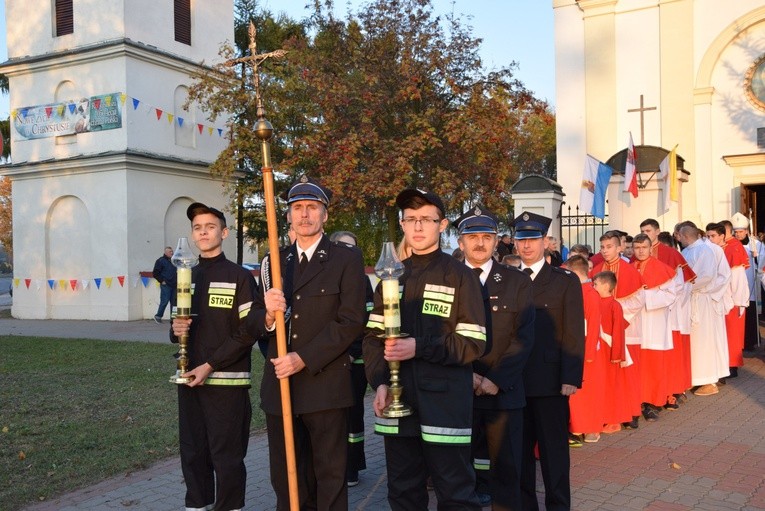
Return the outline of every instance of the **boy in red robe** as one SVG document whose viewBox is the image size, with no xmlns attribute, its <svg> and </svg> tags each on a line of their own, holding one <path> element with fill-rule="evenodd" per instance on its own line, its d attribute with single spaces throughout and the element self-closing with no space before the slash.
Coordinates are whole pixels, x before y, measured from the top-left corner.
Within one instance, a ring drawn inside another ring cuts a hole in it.
<svg viewBox="0 0 765 511">
<path fill-rule="evenodd" d="M 671 369 L 668 375 L 668 384 L 672 395 L 665 406 L 666 409 L 678 409 L 677 398 L 684 398 L 686 390 L 691 387 L 690 359 L 690 302 L 691 284 L 696 276 L 681 253 L 676 249 L 659 242 L 660 228 L 658 223 L 655 219 L 649 218 L 640 223 L 641 233 L 646 234 L 651 241 L 651 256 L 666 264 L 674 269 L 683 283 L 678 292 L 678 297 L 671 311 L 671 319 L 673 338 L 673 349 L 668 355 L 667 364 Z"/>
<path fill-rule="evenodd" d="M 605 260 L 594 267 L 590 275 L 593 276 L 602 271 L 611 271 L 616 277 L 616 284 L 612 294 L 622 307 L 624 318 L 628 325 L 625 337 L 629 352 L 629 359 L 632 363 L 624 367 L 626 378 L 626 387 L 619 392 L 626 400 L 632 412 L 631 419 L 623 424 L 626 428 L 636 429 L 638 425 L 638 419 L 643 410 L 640 392 L 641 387 L 640 380 L 639 357 L 640 353 L 641 333 L 640 322 L 633 320 L 643 309 L 645 302 L 642 279 L 636 269 L 620 257 L 621 245 L 621 231 L 612 230 L 605 233 L 600 237 L 600 252 Z"/>
<path fill-rule="evenodd" d="M 645 286 L 646 305 L 640 316 L 642 325 L 641 362 L 641 394 L 644 405 L 644 417 L 651 406 L 659 409 L 667 403 L 670 393 L 668 382 L 669 367 L 667 363 L 668 354 L 673 350 L 673 338 L 670 320 L 670 309 L 675 303 L 680 282 L 676 273 L 672 268 L 651 256 L 651 242 L 648 236 L 642 233 L 634 237 L 633 244 L 636 260 L 632 263 L 640 274 Z"/>
<path fill-rule="evenodd" d="M 716 240 L 722 248 L 731 269 L 731 277 L 730 286 L 733 308 L 726 314 L 725 318 L 729 352 L 729 366 L 731 370 L 731 375 L 737 374 L 737 368 L 743 366 L 743 354 L 745 334 L 747 308 L 750 304 L 750 290 L 746 272 L 750 265 L 750 261 L 746 250 L 742 243 L 733 234 L 732 222 L 725 220 L 718 223 L 724 228 L 723 241 L 718 236 Z"/>
<path fill-rule="evenodd" d="M 610 363 L 606 367 L 604 386 L 604 433 L 613 433 L 619 431 L 622 423 L 632 420 L 632 409 L 625 393 L 628 385 L 628 375 L 622 365 L 627 366 L 630 362 L 625 340 L 625 332 L 628 325 L 624 318 L 623 310 L 613 295 L 617 282 L 615 274 L 609 271 L 597 273 L 593 279 L 593 287 L 600 297 L 601 325 L 601 346 Z"/>
<path fill-rule="evenodd" d="M 600 340 L 601 314 L 601 298 L 592 286 L 587 274 L 589 267 L 588 261 L 580 255 L 575 255 L 566 261 L 566 267 L 578 276 L 582 285 L 585 321 L 585 355 L 582 388 L 569 398 L 570 415 L 569 430 L 573 437 L 569 445 L 576 446 L 580 444 L 582 434 L 586 443 L 598 442 L 605 421 L 604 409 L 605 381 L 609 363 L 609 351 L 606 345 Z"/>
</svg>

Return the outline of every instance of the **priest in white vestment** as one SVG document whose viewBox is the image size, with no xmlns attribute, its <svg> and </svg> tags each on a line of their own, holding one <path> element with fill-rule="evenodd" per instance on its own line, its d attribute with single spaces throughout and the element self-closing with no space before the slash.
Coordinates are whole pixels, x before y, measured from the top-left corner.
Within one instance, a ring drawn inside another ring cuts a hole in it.
<svg viewBox="0 0 765 511">
<path fill-rule="evenodd" d="M 695 391 L 695 395 L 709 395 L 718 393 L 716 384 L 720 379 L 729 376 L 727 339 L 725 327 L 724 316 L 732 306 L 729 292 L 730 268 L 721 248 L 705 240 L 696 226 L 691 224 L 683 226 L 679 233 L 679 239 L 684 248 L 682 254 L 697 277 L 692 283 L 691 298 L 691 373 L 692 385 L 700 387 Z"/>
</svg>

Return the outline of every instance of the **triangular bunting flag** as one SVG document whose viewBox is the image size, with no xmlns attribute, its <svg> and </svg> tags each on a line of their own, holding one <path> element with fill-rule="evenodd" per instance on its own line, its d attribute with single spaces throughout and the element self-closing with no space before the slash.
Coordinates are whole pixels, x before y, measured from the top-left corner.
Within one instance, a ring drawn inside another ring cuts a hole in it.
<svg viewBox="0 0 765 511">
<path fill-rule="evenodd" d="M 57 114 L 59 117 L 63 116 L 64 110 L 65 110 L 65 106 L 64 104 L 60 104 L 57 108 Z"/>
<path fill-rule="evenodd" d="M 71 279 L 69 282 L 72 290 L 75 290 L 77 286 L 77 279 Z"/>
<path fill-rule="evenodd" d="M 72 103 L 68 105 L 69 111 L 73 114 L 76 108 L 76 105 L 73 103 Z"/>
<path fill-rule="evenodd" d="M 141 278 L 144 288 L 146 288 L 148 284 L 149 280 L 149 278 L 145 276 L 142 276 Z"/>
<path fill-rule="evenodd" d="M 132 98 L 132 102 L 133 104 L 134 110 L 136 110 L 140 102 L 141 101 L 135 98 Z"/>
<path fill-rule="evenodd" d="M 82 289 L 87 289 L 89 285 L 89 280 L 85 279 L 84 278 L 81 282 L 82 286 Z"/>
<path fill-rule="evenodd" d="M 132 280 L 132 287 L 135 288 L 137 287 L 139 279 L 138 277 L 134 277 Z"/>
<path fill-rule="evenodd" d="M 13 284 L 15 288 L 18 288 L 20 280 L 19 278 L 14 278 L 13 280 Z"/>
<path fill-rule="evenodd" d="M 53 290 L 55 287 L 55 280 L 51 279 L 48 279 L 47 283 L 48 283 L 50 289 Z"/>
<path fill-rule="evenodd" d="M 96 110 L 100 110 L 101 100 L 102 99 L 98 98 L 94 100 L 94 105 L 96 109 Z"/>
<path fill-rule="evenodd" d="M 23 108 L 21 111 L 22 116 L 25 120 L 28 114 L 28 108 Z"/>
<path fill-rule="evenodd" d="M 121 93 L 120 96 L 120 102 L 123 106 L 125 104 L 127 96 L 125 93 Z"/>
<path fill-rule="evenodd" d="M 119 283 L 121 287 L 124 287 L 124 284 L 125 276 L 118 276 L 117 278 Z"/>
<path fill-rule="evenodd" d="M 184 119 L 182 117 L 178 117 L 177 119 L 179 127 L 183 127 L 183 125 Z"/>
<path fill-rule="evenodd" d="M 108 108 L 109 106 L 110 108 L 112 101 L 112 96 L 110 95 L 106 95 L 108 96 L 105 96 L 104 100 Z"/>
<path fill-rule="evenodd" d="M 42 286 L 42 282 L 40 280 L 36 280 L 34 281 L 36 290 L 38 291 L 40 290 Z"/>
<path fill-rule="evenodd" d="M 163 112 L 163 111 L 159 109 L 155 109 L 156 111 L 157 120 L 160 120 L 162 116 Z"/>
<path fill-rule="evenodd" d="M 204 126 L 201 124 L 197 124 L 198 129 L 200 134 L 202 134 L 202 133 Z"/>
<path fill-rule="evenodd" d="M 97 287 L 97 289 L 100 289 L 101 281 L 103 279 L 99 278 L 94 278 L 94 281 Z"/>
<path fill-rule="evenodd" d="M 112 283 L 113 279 L 112 277 L 106 277 L 105 279 L 105 283 L 107 288 L 111 288 Z"/>
<path fill-rule="evenodd" d="M 49 106 L 47 107 L 45 107 L 46 117 L 49 119 L 53 111 L 53 107 Z"/>
<path fill-rule="evenodd" d="M 11 112 L 11 117 L 14 117 L 15 118 L 18 112 L 16 109 L 13 109 Z"/>
<path fill-rule="evenodd" d="M 223 135 L 222 134 L 223 130 L 220 128 L 218 128 L 218 131 L 217 129 L 219 137 Z"/>
<path fill-rule="evenodd" d="M 64 290 L 66 289 L 66 284 L 67 284 L 65 279 L 61 279 L 58 281 L 58 285 L 59 289 Z"/>
<path fill-rule="evenodd" d="M 171 124 L 172 124 L 174 117 L 174 115 L 169 113 L 167 115 L 168 122 Z"/>
</svg>

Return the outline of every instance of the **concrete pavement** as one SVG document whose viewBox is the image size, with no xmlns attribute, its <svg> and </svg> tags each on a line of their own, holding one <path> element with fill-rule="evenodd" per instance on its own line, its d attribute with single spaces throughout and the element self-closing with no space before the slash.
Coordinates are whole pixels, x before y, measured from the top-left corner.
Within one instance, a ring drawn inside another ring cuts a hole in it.
<svg viewBox="0 0 765 511">
<path fill-rule="evenodd" d="M 663 411 L 657 423 L 640 422 L 640 429 L 602 436 L 600 442 L 572 450 L 572 497 L 574 510 L 674 510 L 765 510 L 765 364 L 762 350 L 747 358 L 738 378 L 728 380 L 717 395 L 706 397 L 693 396 L 677 411 Z M 27 507 L 26 511 L 127 510 L 167 511 L 183 509 L 184 485 L 177 456 L 141 472 L 130 473 Z M 167 342 L 167 327 L 148 322 L 24 321 L 0 318 L 0 335 L 42 335 L 58 337 L 90 337 L 120 340 L 145 340 Z M 371 412 L 367 413 L 367 470 L 361 473 L 359 485 L 349 489 L 350 510 L 388 510 L 382 439 L 373 434 Z M 273 510 L 275 501 L 269 482 L 266 434 L 259 432 L 252 436 L 246 461 L 248 478 L 246 510 Z M 544 510 L 543 486 L 539 480 L 539 500 Z M 437 509 L 432 491 L 430 509 Z"/>
</svg>

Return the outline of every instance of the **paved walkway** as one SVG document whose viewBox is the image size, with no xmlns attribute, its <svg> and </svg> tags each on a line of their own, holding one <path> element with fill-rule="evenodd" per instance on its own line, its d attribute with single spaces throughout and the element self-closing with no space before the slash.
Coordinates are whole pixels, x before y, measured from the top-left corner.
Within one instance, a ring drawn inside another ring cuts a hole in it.
<svg viewBox="0 0 765 511">
<path fill-rule="evenodd" d="M 691 397 L 678 411 L 663 413 L 656 423 L 640 422 L 640 429 L 603 436 L 600 442 L 572 450 L 572 497 L 574 510 L 673 510 L 765 510 L 765 356 L 760 350 L 747 359 L 737 378 L 732 379 L 713 397 Z M 174 511 L 182 509 L 184 486 L 178 459 L 173 458 L 140 472 L 131 473 L 28 507 L 27 511 L 118 510 Z M 152 322 L 25 321 L 1 319 L 0 334 L 70 337 L 85 337 L 166 342 L 167 329 Z M 367 428 L 367 470 L 361 473 L 360 485 L 349 489 L 350 509 L 372 511 L 389 509 L 386 500 L 386 481 L 382 441 L 371 432 L 371 417 L 368 413 Z M 263 432 L 252 435 L 246 463 L 248 472 L 247 510 L 266 510 L 274 508 L 275 501 L 268 479 L 267 441 Z M 431 492 L 431 509 L 435 509 L 435 498 Z M 540 504 L 544 497 L 540 483 Z"/>
</svg>

